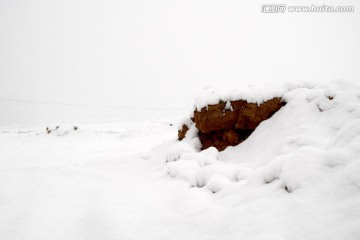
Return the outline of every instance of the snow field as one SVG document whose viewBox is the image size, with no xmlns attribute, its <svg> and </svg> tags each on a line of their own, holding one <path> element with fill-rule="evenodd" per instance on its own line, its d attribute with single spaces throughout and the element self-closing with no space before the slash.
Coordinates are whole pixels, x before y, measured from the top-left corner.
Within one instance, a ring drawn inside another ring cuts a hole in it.
<svg viewBox="0 0 360 240">
<path fill-rule="evenodd" d="M 246 239 L 255 240 L 360 239 L 360 209 L 360 88 L 353 83 L 344 81 L 333 81 L 327 83 L 288 89 L 282 93 L 288 104 L 266 121 L 262 122 L 249 138 L 241 144 L 219 153 L 214 147 L 199 152 L 201 146 L 194 127 L 189 130 L 184 141 L 176 141 L 177 127 L 171 126 L 171 121 L 124 122 L 101 124 L 75 124 L 79 128 L 74 130 L 72 125 L 59 124 L 60 128 L 50 134 L 45 131 L 46 126 L 0 126 L 0 239 L 20 240 L 27 239 L 45 240 L 52 239 L 80 240 L 97 239 L 207 239 L 221 240 Z"/>
</svg>

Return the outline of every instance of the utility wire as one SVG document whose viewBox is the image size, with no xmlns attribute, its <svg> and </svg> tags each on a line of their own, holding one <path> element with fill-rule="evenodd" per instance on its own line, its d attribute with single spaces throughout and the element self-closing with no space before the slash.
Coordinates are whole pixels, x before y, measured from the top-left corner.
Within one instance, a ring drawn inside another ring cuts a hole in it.
<svg viewBox="0 0 360 240">
<path fill-rule="evenodd" d="M 86 107 L 104 108 L 117 109 L 135 109 L 154 110 L 186 110 L 186 108 L 163 108 L 143 107 L 132 107 L 116 106 L 96 105 L 77 104 L 63 103 L 49 102 L 35 101 L 31 100 L 13 99 L 0 99 L 0 101 L 7 101 L 20 102 L 38 104 L 57 105 L 67 106 Z"/>
</svg>

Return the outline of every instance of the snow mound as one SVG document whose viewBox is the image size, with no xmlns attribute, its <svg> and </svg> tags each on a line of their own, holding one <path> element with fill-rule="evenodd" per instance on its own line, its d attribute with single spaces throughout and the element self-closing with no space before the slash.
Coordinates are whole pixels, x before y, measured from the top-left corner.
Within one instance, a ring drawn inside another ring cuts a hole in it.
<svg viewBox="0 0 360 240">
<path fill-rule="evenodd" d="M 206 187 L 207 189 L 214 193 L 216 193 L 223 189 L 224 188 L 228 185 L 230 184 L 230 182 L 228 178 L 222 175 L 215 175 L 210 178 L 211 179 L 207 182 Z"/>
<path fill-rule="evenodd" d="M 172 177 L 185 180 L 190 187 L 202 188 L 209 193 L 216 193 L 217 197 L 230 206 L 243 207 L 248 206 L 261 208 L 272 205 L 276 211 L 288 211 L 288 214 L 302 218 L 313 218 L 314 224 L 307 225 L 296 219 L 290 220 L 291 224 L 304 226 L 298 232 L 299 236 L 306 236 L 300 231 L 311 232 L 311 228 L 317 227 L 328 233 L 315 234 L 313 239 L 326 239 L 330 236 L 335 236 L 334 239 L 354 239 L 360 236 L 359 230 L 354 230 L 353 226 L 360 222 L 360 86 L 353 82 L 337 80 L 318 84 L 310 87 L 306 86 L 281 88 L 246 89 L 226 91 L 215 91 L 208 89 L 209 94 L 199 97 L 196 102 L 196 109 L 222 101 L 228 101 L 243 98 L 257 103 L 275 97 L 282 97 L 288 103 L 269 119 L 261 123 L 247 140 L 235 147 L 229 147 L 220 153 L 211 148 L 201 152 L 195 147 L 191 153 L 179 153 L 178 160 L 166 166 Z M 259 239 L 286 239 L 281 234 L 259 236 Z M 197 137 L 190 135 L 183 140 L 187 144 Z M 296 206 L 296 213 L 294 213 L 290 206 Z M 263 209 L 264 212 L 273 212 L 269 209 Z M 352 212 L 351 217 L 346 214 Z"/>
<path fill-rule="evenodd" d="M 271 84 L 254 84 L 252 85 L 248 84 L 233 86 L 223 86 L 209 87 L 205 88 L 202 94 L 195 99 L 194 111 L 201 111 L 202 108 L 222 102 L 226 102 L 227 109 L 231 109 L 230 101 L 245 100 L 249 103 L 255 103 L 260 104 L 268 100 L 275 98 L 280 98 L 289 91 L 295 88 L 303 87 L 306 88 L 312 88 L 313 84 L 302 82 L 293 82 L 295 83 Z M 186 124 L 186 119 L 181 122 Z"/>
<path fill-rule="evenodd" d="M 356 149 L 360 149 L 360 100 L 359 96 L 360 88 L 356 84 L 349 82 L 334 81 L 316 85 L 311 88 L 282 88 L 272 88 L 266 93 L 266 87 L 258 89 L 251 88 L 239 91 L 235 90 L 228 92 L 212 92 L 210 99 L 201 97 L 197 100 L 197 106 L 200 108 L 207 104 L 221 100 L 225 101 L 238 99 L 239 96 L 256 101 L 261 101 L 281 95 L 287 101 L 287 105 L 270 119 L 262 123 L 246 141 L 235 147 L 230 147 L 219 154 L 214 148 L 200 152 L 189 143 L 195 139 L 194 129 L 190 130 L 184 141 L 176 143 L 169 148 L 168 161 L 180 160 L 180 162 L 173 164 L 172 168 L 182 165 L 181 160 L 193 160 L 199 163 L 194 170 L 194 174 L 189 184 L 193 186 L 204 187 L 213 175 L 221 175 L 232 181 L 241 181 L 246 180 L 253 183 L 267 184 L 280 180 L 282 188 L 289 192 L 294 191 L 308 184 L 321 184 L 327 174 L 331 171 L 327 167 L 333 168 L 337 166 L 346 167 L 352 161 L 347 158 L 359 159 Z M 187 156 L 186 152 L 193 152 Z M 177 149 L 176 155 L 173 148 Z M 256 100 L 251 96 L 257 96 Z M 327 177 L 333 178 L 333 174 Z"/>
</svg>

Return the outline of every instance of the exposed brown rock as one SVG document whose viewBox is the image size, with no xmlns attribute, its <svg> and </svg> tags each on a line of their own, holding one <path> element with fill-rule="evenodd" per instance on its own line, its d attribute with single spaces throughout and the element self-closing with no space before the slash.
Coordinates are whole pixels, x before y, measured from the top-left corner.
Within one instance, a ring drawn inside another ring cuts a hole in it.
<svg viewBox="0 0 360 240">
<path fill-rule="evenodd" d="M 280 98 L 275 98 L 258 105 L 254 103 L 249 103 L 243 100 L 231 101 L 231 105 L 233 110 L 225 110 L 225 103 L 221 103 L 214 105 L 210 105 L 206 108 L 202 108 L 200 112 L 195 111 L 194 115 L 196 126 L 202 133 L 206 133 L 217 130 L 226 129 L 247 129 L 254 130 L 260 123 L 270 117 L 283 106 Z"/>
<path fill-rule="evenodd" d="M 186 134 L 189 129 L 187 125 L 183 125 L 182 128 L 183 129 L 178 130 L 178 139 L 180 140 L 184 139 Z"/>
<path fill-rule="evenodd" d="M 202 150 L 212 146 L 217 148 L 220 152 L 229 146 L 233 146 L 237 145 L 246 139 L 256 128 L 261 122 L 269 118 L 284 105 L 280 98 L 274 98 L 259 105 L 254 103 L 249 103 L 244 100 L 231 101 L 231 109 L 226 109 L 226 103 L 222 102 L 214 105 L 210 105 L 201 109 L 201 111 L 195 111 L 192 120 L 197 128 L 199 129 L 199 138 L 202 144 Z M 178 131 L 179 140 L 182 140 L 189 128 L 185 124 L 179 132 Z"/>
</svg>

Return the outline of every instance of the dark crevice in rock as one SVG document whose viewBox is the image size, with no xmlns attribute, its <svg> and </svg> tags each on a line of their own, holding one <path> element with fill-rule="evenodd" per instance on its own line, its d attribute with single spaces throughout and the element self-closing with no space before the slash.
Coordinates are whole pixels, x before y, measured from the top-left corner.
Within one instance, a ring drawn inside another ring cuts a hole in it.
<svg viewBox="0 0 360 240">
<path fill-rule="evenodd" d="M 228 129 L 226 130 L 219 130 L 206 133 L 199 132 L 199 138 L 202 144 L 202 150 L 206 149 L 212 146 L 216 148 L 220 151 L 224 150 L 226 147 L 231 146 L 235 146 L 239 144 L 249 137 L 253 131 L 253 130 Z"/>
</svg>

